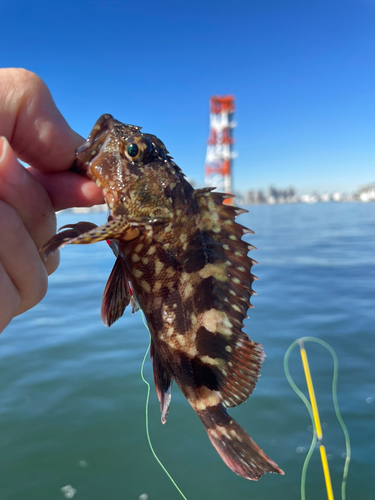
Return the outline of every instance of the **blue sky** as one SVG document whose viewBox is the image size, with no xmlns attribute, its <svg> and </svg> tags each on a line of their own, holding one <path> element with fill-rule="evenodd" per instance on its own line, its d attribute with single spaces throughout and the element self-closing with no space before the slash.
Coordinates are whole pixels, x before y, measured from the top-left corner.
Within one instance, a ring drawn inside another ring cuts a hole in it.
<svg viewBox="0 0 375 500">
<path fill-rule="evenodd" d="M 167 1 L 68 0 L 47 3 L 39 0 L 12 2 L 2 2 L 2 23 L 0 35 L 0 65 L 22 67 L 35 71 L 47 82 L 58 106 L 73 128 L 86 137 L 100 114 L 109 112 L 122 121 L 138 125 L 161 138 L 187 176 L 195 179 L 198 185 L 203 185 L 205 152 L 209 126 L 208 99 L 213 94 L 235 94 L 237 104 L 235 138 L 239 157 L 235 160 L 234 189 L 294 186 L 300 192 L 343 190 L 352 192 L 361 184 L 375 181 L 375 0 L 327 0 Z"/>
</svg>

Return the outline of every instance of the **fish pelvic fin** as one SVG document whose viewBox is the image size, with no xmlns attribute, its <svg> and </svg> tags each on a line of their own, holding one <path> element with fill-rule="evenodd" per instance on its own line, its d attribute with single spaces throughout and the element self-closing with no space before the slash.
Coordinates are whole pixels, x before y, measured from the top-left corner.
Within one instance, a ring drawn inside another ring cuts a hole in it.
<svg viewBox="0 0 375 500">
<path fill-rule="evenodd" d="M 161 416 L 161 422 L 165 425 L 169 410 L 171 398 L 172 377 L 166 367 L 163 365 L 161 357 L 155 347 L 155 344 L 153 340 L 151 340 L 151 348 L 150 353 L 153 367 L 155 386 L 159 402 L 160 402 Z"/>
<path fill-rule="evenodd" d="M 195 410 L 202 421 L 204 425 L 210 440 L 224 462 L 233 472 L 246 479 L 253 480 L 257 480 L 267 472 L 279 473 L 284 476 L 284 472 L 279 468 L 275 462 L 270 459 L 235 420 L 230 417 L 222 405 L 220 404 L 201 410 Z"/>
<path fill-rule="evenodd" d="M 118 256 L 109 277 L 104 291 L 101 309 L 101 316 L 103 323 L 109 327 L 122 316 L 131 299 L 131 293 L 128 280 L 125 263 L 122 257 Z"/>
</svg>

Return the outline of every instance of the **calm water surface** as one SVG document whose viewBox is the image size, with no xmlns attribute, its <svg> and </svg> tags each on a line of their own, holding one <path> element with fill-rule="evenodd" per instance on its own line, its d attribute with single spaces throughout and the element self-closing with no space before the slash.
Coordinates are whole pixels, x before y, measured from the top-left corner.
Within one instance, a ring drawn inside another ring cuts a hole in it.
<svg viewBox="0 0 375 500">
<path fill-rule="evenodd" d="M 301 467 L 311 440 L 310 420 L 305 407 L 290 388 L 283 371 L 283 357 L 290 344 L 299 337 L 310 335 L 326 340 L 336 350 L 340 365 L 338 393 L 341 411 L 351 436 L 353 457 L 347 487 L 347 499 L 368 500 L 375 498 L 375 250 L 375 204 L 320 204 L 305 205 L 254 206 L 238 221 L 256 231 L 248 240 L 259 248 L 251 254 L 259 263 L 255 271 L 260 280 L 254 284 L 258 295 L 251 300 L 255 306 L 246 322 L 246 334 L 263 345 L 267 355 L 257 389 L 248 402 L 231 411 L 254 439 L 285 470 L 285 476 L 267 475 L 258 482 L 245 481 L 227 469 L 210 443 L 198 418 L 175 385 L 167 425 L 160 424 L 159 406 L 153 387 L 150 405 L 150 430 L 155 451 L 189 500 L 299 499 Z M 143 493 L 151 500 L 177 499 L 181 498 L 152 456 L 147 443 L 144 426 L 146 388 L 140 377 L 140 365 L 148 343 L 148 336 L 139 313 L 133 316 L 129 311 L 109 330 L 100 321 L 101 295 L 114 260 L 105 242 L 88 246 L 73 246 L 62 249 L 60 269 L 51 277 L 48 295 L 37 307 L 13 321 L 0 337 L 0 500 L 64 500 L 62 486 L 71 485 L 76 491 L 74 498 L 78 500 L 138 500 Z M 341 429 L 335 419 L 331 400 L 332 364 L 330 356 L 320 345 L 308 344 L 307 349 L 320 411 L 335 497 L 339 499 L 345 447 Z M 307 499 L 326 498 L 319 454 L 316 449 L 308 472 Z M 58 224 L 88 220 L 101 224 L 106 219 L 104 214 L 79 215 L 63 213 Z M 298 385 L 306 392 L 298 350 L 291 355 L 291 372 Z M 151 366 L 148 360 L 145 375 L 152 382 Z"/>
</svg>

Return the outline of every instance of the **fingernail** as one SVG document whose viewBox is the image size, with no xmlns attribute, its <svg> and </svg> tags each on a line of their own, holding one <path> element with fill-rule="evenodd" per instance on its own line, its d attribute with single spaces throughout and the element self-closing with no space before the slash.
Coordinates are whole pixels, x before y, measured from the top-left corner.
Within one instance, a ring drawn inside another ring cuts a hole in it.
<svg viewBox="0 0 375 500">
<path fill-rule="evenodd" d="M 8 142 L 5 137 L 1 136 L 0 137 L 0 163 L 2 162 L 5 156 L 6 152 L 7 142 Z"/>
<path fill-rule="evenodd" d="M 3 135 L 0 138 L 0 175 L 3 181 L 9 185 L 20 186 L 23 182 L 27 174 L 25 168 L 20 164 L 7 139 Z"/>
</svg>

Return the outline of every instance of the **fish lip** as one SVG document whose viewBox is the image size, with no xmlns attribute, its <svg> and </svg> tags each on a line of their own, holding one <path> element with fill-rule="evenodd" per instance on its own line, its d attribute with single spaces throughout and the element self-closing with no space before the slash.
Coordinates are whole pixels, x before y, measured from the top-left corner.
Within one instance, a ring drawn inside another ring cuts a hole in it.
<svg viewBox="0 0 375 500">
<path fill-rule="evenodd" d="M 70 169 L 71 172 L 81 175 L 85 177 L 88 177 L 88 171 L 89 165 L 85 165 L 87 164 L 81 162 L 80 160 L 76 159 L 73 163 L 72 167 Z"/>
<path fill-rule="evenodd" d="M 75 150 L 76 158 L 70 170 L 81 175 L 88 176 L 90 164 L 93 159 L 100 150 L 108 135 L 111 131 L 116 120 L 109 114 L 103 114 L 97 121 L 91 131 L 86 141 Z"/>
<path fill-rule="evenodd" d="M 111 114 L 102 114 L 99 118 L 92 129 L 86 141 L 80 146 L 76 150 L 76 155 L 82 154 L 87 151 L 102 134 L 109 132 L 112 128 L 115 121 L 116 121 Z"/>
</svg>

